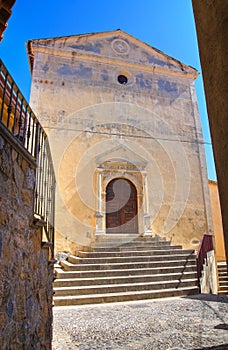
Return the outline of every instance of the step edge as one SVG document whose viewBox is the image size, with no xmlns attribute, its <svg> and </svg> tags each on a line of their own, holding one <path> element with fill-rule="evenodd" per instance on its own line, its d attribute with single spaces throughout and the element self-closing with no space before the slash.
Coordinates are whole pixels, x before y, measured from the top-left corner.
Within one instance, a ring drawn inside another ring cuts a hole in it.
<svg viewBox="0 0 228 350">
<path fill-rule="evenodd" d="M 182 281 L 183 280 L 173 280 L 159 281 L 144 283 L 136 283 L 114 284 L 100 285 L 78 286 L 62 287 L 58 287 L 54 288 L 54 290 L 59 291 L 72 291 L 76 289 L 76 290 L 91 289 L 98 289 L 115 288 L 115 287 L 122 288 L 127 287 L 130 285 L 129 284 L 134 287 L 142 287 L 146 285 L 147 286 L 151 286 L 163 284 L 183 283 L 184 284 L 196 282 L 198 281 L 196 277 L 195 279 L 186 279 Z"/>
<path fill-rule="evenodd" d="M 91 294 L 74 296 L 55 296 L 53 297 L 54 301 L 58 299 L 82 299 L 80 298 L 85 299 L 98 296 L 98 297 L 103 296 L 101 297 L 110 296 L 118 295 L 116 296 L 127 295 L 131 295 L 138 294 L 136 295 L 145 294 L 149 294 L 153 293 L 156 294 L 164 292 L 164 293 L 176 291 L 183 291 L 194 290 L 198 290 L 198 287 L 196 286 L 191 286 L 189 287 L 185 287 L 166 289 L 139 291 L 119 292 L 115 293 L 95 294 Z"/>
</svg>

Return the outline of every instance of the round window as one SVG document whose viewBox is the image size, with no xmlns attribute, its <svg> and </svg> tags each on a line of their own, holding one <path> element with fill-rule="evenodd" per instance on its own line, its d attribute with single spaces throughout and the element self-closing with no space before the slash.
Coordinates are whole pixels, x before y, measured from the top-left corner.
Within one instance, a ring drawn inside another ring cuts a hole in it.
<svg viewBox="0 0 228 350">
<path fill-rule="evenodd" d="M 128 80 L 128 78 L 124 75 L 119 75 L 117 79 L 119 83 L 123 85 L 127 84 Z"/>
</svg>

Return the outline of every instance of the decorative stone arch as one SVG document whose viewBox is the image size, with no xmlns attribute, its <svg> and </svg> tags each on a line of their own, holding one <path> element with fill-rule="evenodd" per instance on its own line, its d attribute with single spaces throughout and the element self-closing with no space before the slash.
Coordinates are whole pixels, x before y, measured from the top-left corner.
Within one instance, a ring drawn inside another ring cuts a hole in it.
<svg viewBox="0 0 228 350">
<path fill-rule="evenodd" d="M 122 171 L 115 171 L 115 173 L 113 172 L 107 172 L 107 174 L 104 179 L 104 187 L 106 188 L 109 182 L 116 178 L 122 178 L 128 180 L 133 183 L 137 191 L 137 193 L 141 193 L 143 190 L 143 182 L 138 179 L 135 175 L 134 172 L 130 172 L 126 170 Z M 138 171 L 139 175 L 142 175 L 140 171 Z"/>
<path fill-rule="evenodd" d="M 152 235 L 150 217 L 148 214 L 149 209 L 148 206 L 148 198 L 147 177 L 147 173 L 133 164 L 128 161 L 119 161 L 115 160 L 115 161 L 104 162 L 97 167 L 97 203 L 96 224 L 96 235 L 106 235 L 106 190 L 108 183 L 117 178 L 122 178 L 130 181 L 135 186 L 137 194 L 138 222 L 138 231 L 139 235 Z"/>
</svg>

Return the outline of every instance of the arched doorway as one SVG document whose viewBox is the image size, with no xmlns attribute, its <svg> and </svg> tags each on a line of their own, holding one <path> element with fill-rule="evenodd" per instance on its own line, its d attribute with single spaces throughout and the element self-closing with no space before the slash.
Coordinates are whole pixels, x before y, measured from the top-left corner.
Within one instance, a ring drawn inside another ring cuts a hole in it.
<svg viewBox="0 0 228 350">
<path fill-rule="evenodd" d="M 138 233 L 138 219 L 137 192 L 136 188 L 131 181 L 127 180 L 123 178 L 116 178 L 109 182 L 106 188 L 106 233 Z"/>
</svg>

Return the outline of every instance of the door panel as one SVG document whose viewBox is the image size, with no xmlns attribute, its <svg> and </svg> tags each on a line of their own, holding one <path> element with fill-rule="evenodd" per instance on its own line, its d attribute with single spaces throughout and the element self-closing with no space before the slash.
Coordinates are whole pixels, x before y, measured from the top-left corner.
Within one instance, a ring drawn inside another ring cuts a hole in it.
<svg viewBox="0 0 228 350">
<path fill-rule="evenodd" d="M 108 185 L 106 189 L 106 231 L 109 233 L 138 233 L 137 203 L 137 192 L 135 187 L 129 180 L 118 178 L 111 181 Z"/>
</svg>

